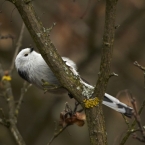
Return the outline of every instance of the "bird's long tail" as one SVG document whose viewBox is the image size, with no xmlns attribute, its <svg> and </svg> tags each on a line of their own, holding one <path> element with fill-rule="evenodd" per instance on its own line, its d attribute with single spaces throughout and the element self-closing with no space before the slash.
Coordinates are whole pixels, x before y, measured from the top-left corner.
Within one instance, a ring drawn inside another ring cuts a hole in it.
<svg viewBox="0 0 145 145">
<path fill-rule="evenodd" d="M 110 95 L 106 93 L 105 92 L 104 101 L 103 99 L 103 104 L 121 113 L 130 118 L 131 118 L 131 117 L 133 114 L 133 108 L 132 108 L 121 102 L 117 99 Z"/>
</svg>

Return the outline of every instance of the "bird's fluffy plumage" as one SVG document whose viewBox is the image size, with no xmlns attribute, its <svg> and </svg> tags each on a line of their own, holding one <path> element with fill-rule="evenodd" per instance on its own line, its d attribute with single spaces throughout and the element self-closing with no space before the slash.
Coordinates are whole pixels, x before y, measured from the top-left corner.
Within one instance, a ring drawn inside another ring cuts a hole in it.
<svg viewBox="0 0 145 145">
<path fill-rule="evenodd" d="M 16 68 L 20 76 L 24 79 L 30 83 L 34 84 L 35 85 L 40 88 L 44 88 L 42 86 L 42 79 L 49 83 L 49 84 L 58 85 L 60 84 L 56 77 L 54 75 L 51 70 L 42 57 L 41 54 L 40 54 L 33 50 L 29 48 L 26 48 L 19 52 L 19 53 L 16 58 L 15 63 Z M 76 66 L 74 62 L 69 59 L 65 57 L 62 57 L 63 60 L 67 62 L 66 63 L 67 65 L 72 67 L 73 71 L 75 70 Z M 76 74 L 76 71 L 75 72 Z"/>
<path fill-rule="evenodd" d="M 59 81 L 58 80 L 55 76 L 40 54 L 36 52 L 31 48 L 26 48 L 22 50 L 21 50 L 17 56 L 15 61 L 15 65 L 18 72 L 21 77 L 31 83 L 42 89 L 42 79 L 46 81 L 50 84 L 55 85 L 60 85 Z M 133 109 L 112 96 L 106 93 L 105 94 L 103 104 L 125 115 L 128 117 L 131 117 Z M 62 58 L 70 68 L 75 75 L 79 75 L 78 74 L 76 70 L 76 64 L 71 60 L 65 57 L 62 57 Z M 58 90 L 53 90 L 53 94 L 55 92 L 57 93 Z M 92 85 L 91 87 L 93 87 Z"/>
</svg>

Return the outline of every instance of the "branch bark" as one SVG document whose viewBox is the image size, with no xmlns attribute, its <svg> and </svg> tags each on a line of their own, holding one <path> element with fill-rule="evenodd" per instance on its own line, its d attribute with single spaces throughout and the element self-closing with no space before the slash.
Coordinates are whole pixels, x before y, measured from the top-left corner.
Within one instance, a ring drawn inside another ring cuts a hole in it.
<svg viewBox="0 0 145 145">
<path fill-rule="evenodd" d="M 94 108 L 90 109 L 86 109 L 86 115 L 88 124 L 90 139 L 91 145 L 103 145 L 107 144 L 107 139 L 105 127 L 105 123 L 102 108 L 102 100 L 108 83 L 110 74 L 111 63 L 113 48 L 114 37 L 115 29 L 115 22 L 116 10 L 117 0 L 106 0 L 106 10 L 105 25 L 103 38 L 102 53 L 101 61 L 100 70 L 98 77 L 98 79 L 94 92 L 93 96 L 95 97 L 97 96 L 100 100 L 100 102 L 98 106 Z"/>
<path fill-rule="evenodd" d="M 114 39 L 115 31 L 115 24 L 116 10 L 117 0 L 106 0 L 106 10 L 105 23 L 103 39 L 102 50 L 101 63 L 100 67 L 100 71 L 98 75 L 98 80 L 96 84 L 95 90 L 93 95 L 99 97 L 100 100 L 102 100 L 104 94 L 107 86 L 108 80 L 109 82 L 109 77 L 111 73 L 110 71 L 111 65 L 112 56 L 113 48 Z"/>
</svg>

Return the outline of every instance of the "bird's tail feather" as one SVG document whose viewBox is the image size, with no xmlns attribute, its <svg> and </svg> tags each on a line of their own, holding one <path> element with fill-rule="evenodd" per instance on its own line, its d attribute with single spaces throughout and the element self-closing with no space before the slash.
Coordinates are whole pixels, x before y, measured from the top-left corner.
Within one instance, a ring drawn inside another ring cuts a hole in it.
<svg viewBox="0 0 145 145">
<path fill-rule="evenodd" d="M 130 118 L 131 118 L 131 117 L 133 114 L 133 108 L 132 108 L 121 102 L 117 99 L 110 95 L 106 93 L 105 92 L 104 101 L 103 99 L 103 104 L 121 113 Z"/>
</svg>

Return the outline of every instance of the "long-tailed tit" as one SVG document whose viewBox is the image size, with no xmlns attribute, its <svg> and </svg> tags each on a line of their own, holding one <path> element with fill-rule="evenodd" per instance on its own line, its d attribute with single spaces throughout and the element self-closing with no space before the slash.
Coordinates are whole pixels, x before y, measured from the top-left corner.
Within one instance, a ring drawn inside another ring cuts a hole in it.
<svg viewBox="0 0 145 145">
<path fill-rule="evenodd" d="M 43 89 L 42 80 L 43 80 L 49 83 L 50 85 L 59 86 L 60 84 L 58 80 L 53 73 L 40 54 L 36 52 L 31 48 L 26 48 L 22 50 L 21 50 L 17 56 L 15 61 L 15 65 L 18 72 L 21 77 L 30 83 L 31 83 L 42 89 Z M 133 109 L 112 96 L 106 93 L 105 93 L 104 97 L 103 104 L 121 113 L 128 117 L 131 117 L 132 115 Z M 78 74 L 76 70 L 76 64 L 71 60 L 65 57 L 62 57 L 62 58 L 70 68 L 76 76 Z M 58 93 L 59 91 L 66 90 L 61 88 L 54 89 L 51 91 L 50 92 L 54 93 Z M 94 86 L 88 85 L 92 87 Z"/>
</svg>

